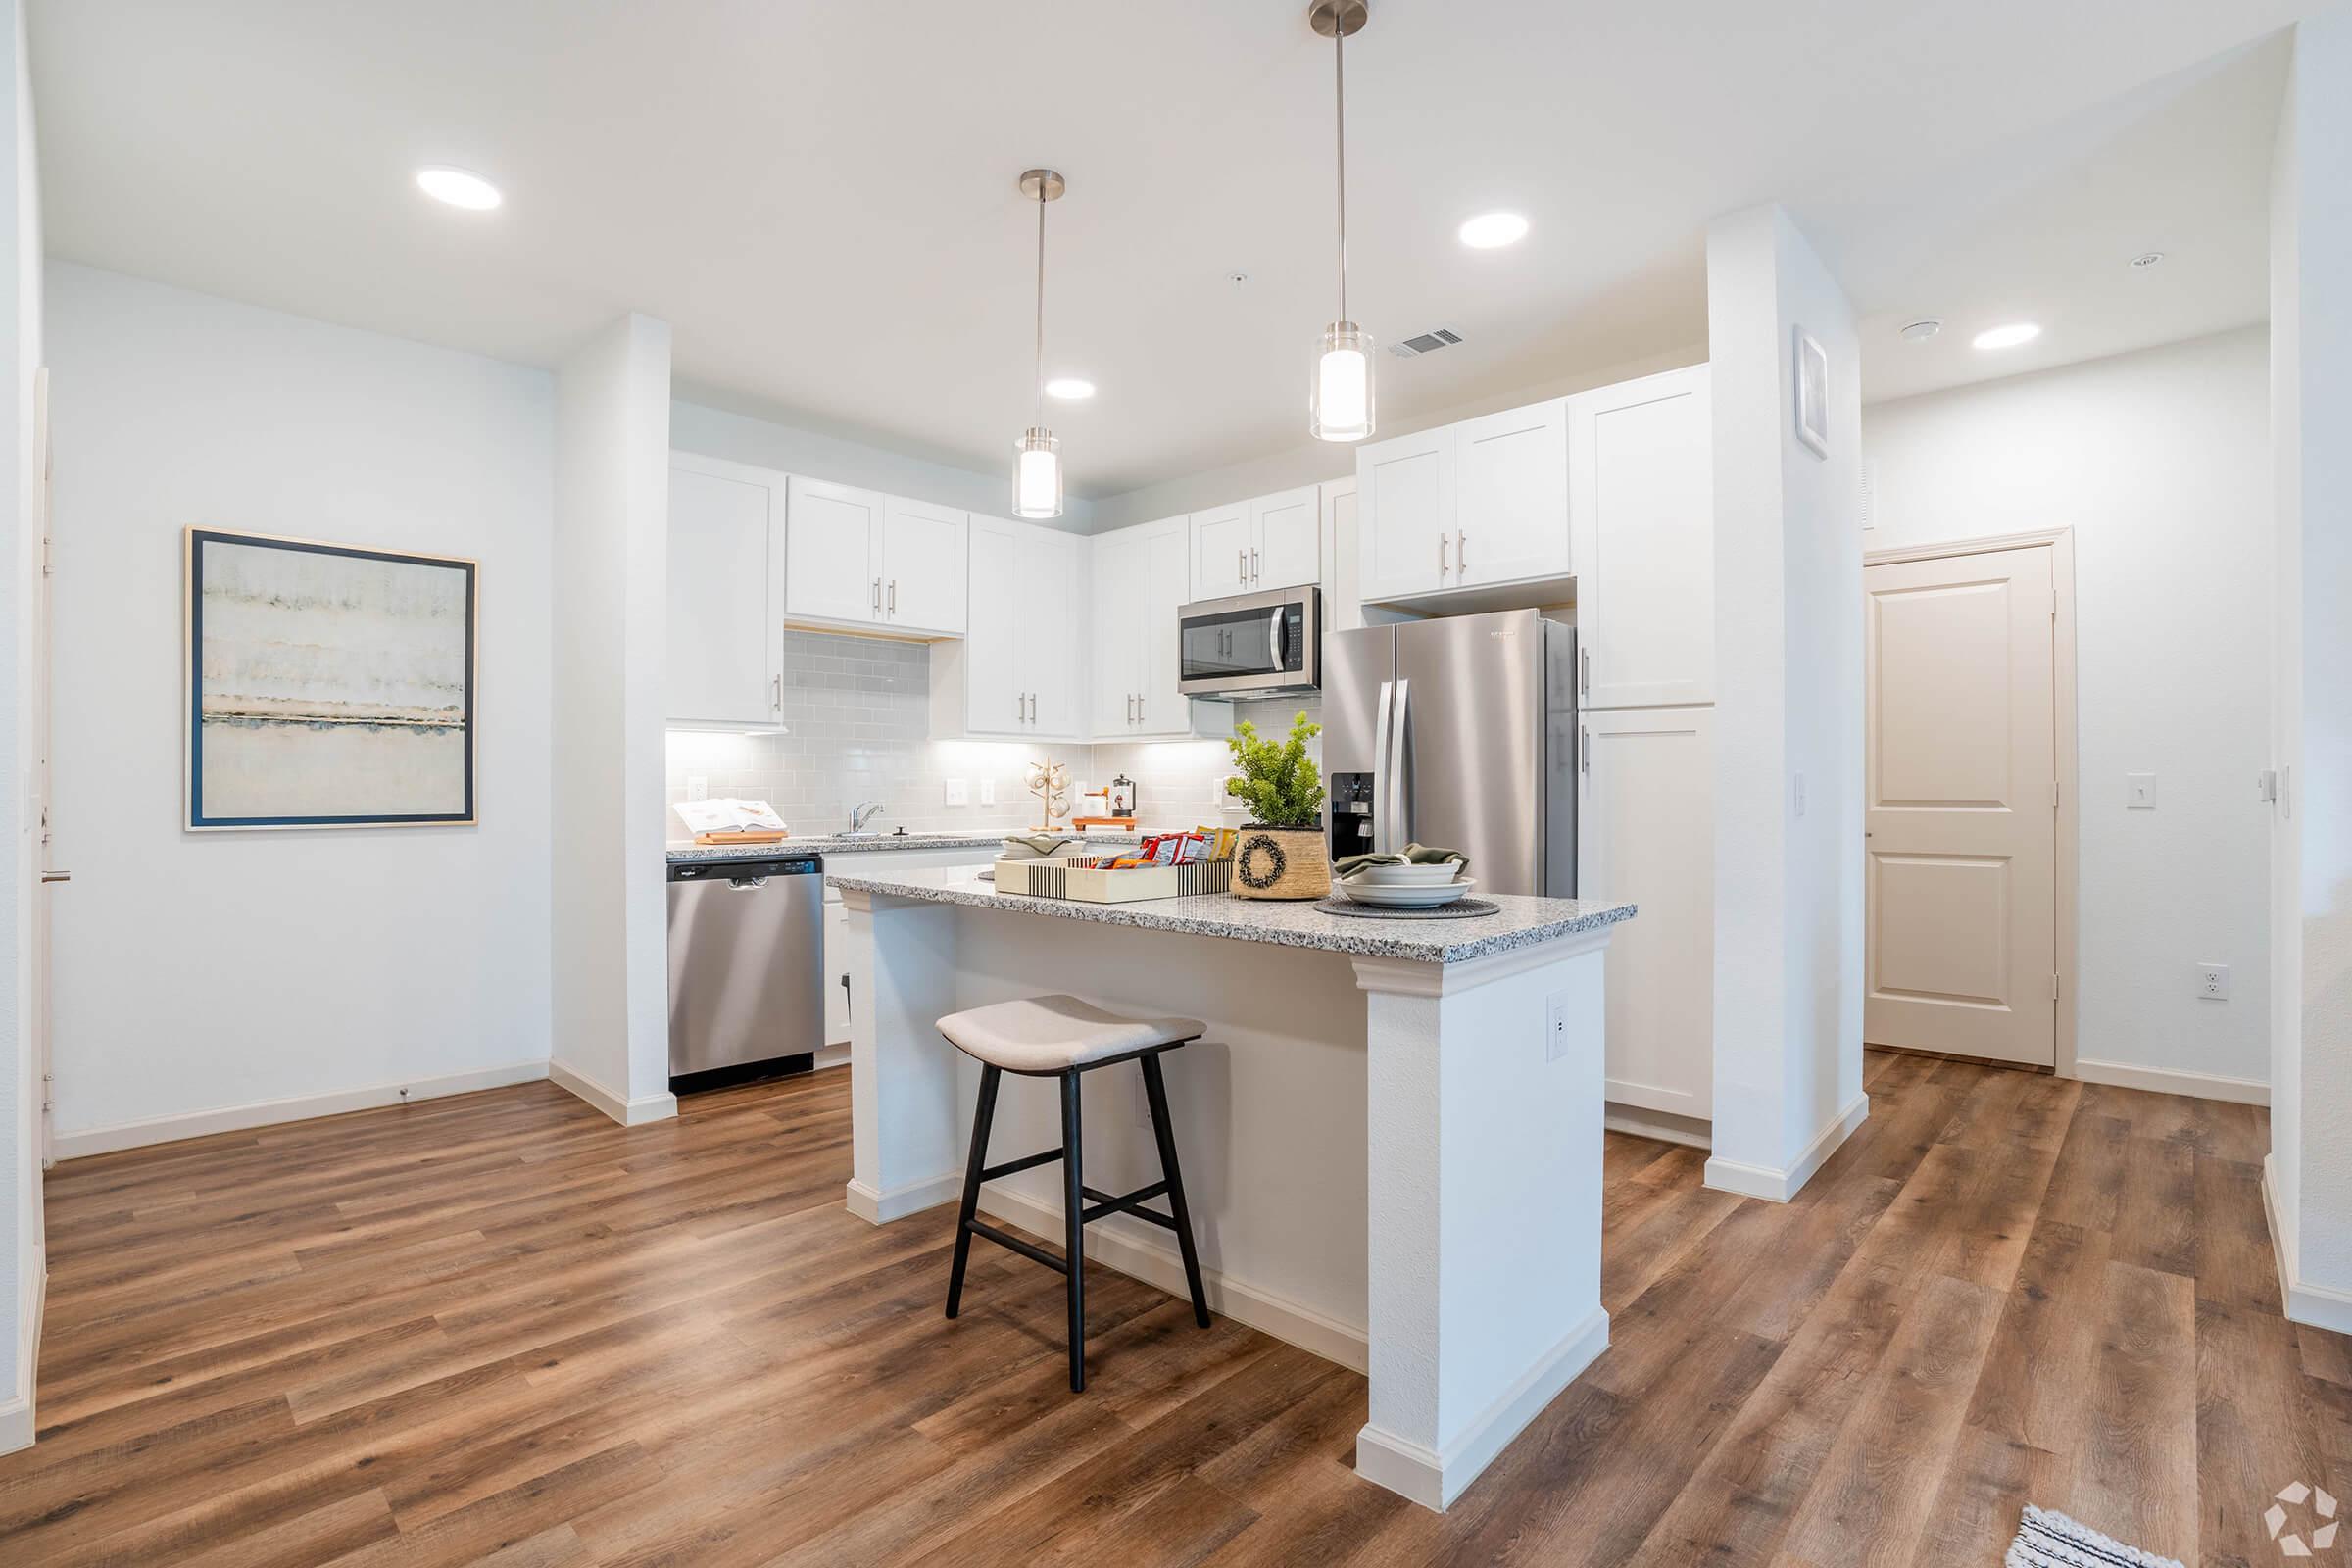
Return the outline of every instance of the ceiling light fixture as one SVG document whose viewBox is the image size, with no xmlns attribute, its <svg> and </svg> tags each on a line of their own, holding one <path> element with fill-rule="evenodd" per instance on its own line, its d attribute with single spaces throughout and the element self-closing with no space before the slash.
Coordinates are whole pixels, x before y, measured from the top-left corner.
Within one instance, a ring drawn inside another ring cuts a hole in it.
<svg viewBox="0 0 2352 1568">
<path fill-rule="evenodd" d="M 1080 401 L 1094 398 L 1097 388 L 1092 381 L 1080 377 L 1064 376 L 1052 379 L 1045 383 L 1045 391 L 1048 396 L 1064 401 Z"/>
<path fill-rule="evenodd" d="M 1511 245 L 1526 236 L 1530 226 L 1527 219 L 1519 214 L 1507 212 L 1494 212 L 1473 217 L 1461 224 L 1457 234 L 1461 243 L 1471 248 L 1489 249 Z"/>
<path fill-rule="evenodd" d="M 1038 203 L 1038 249 L 1034 388 L 1036 395 L 1036 421 L 1016 443 L 1013 513 L 1023 518 L 1053 518 L 1063 513 L 1063 481 L 1058 440 L 1043 425 L 1042 405 L 1047 389 L 1043 372 L 1043 309 L 1045 293 L 1045 238 L 1046 205 L 1063 196 L 1067 184 L 1060 173 L 1047 169 L 1030 169 L 1019 176 L 1018 187 L 1024 196 Z"/>
<path fill-rule="evenodd" d="M 1916 343 L 1930 341 L 1940 333 L 1943 322 L 1938 318 L 1920 318 L 1907 323 L 1899 329 L 1899 336 L 1904 342 Z"/>
<path fill-rule="evenodd" d="M 503 197 L 498 188 L 482 177 L 467 171 L 446 166 L 420 168 L 416 176 L 416 185 L 426 193 L 447 204 L 470 211 L 486 211 L 502 206 Z"/>
<path fill-rule="evenodd" d="M 1980 350 L 1994 350 L 2018 346 L 2034 340 L 2041 334 L 2041 326 L 2031 322 L 2019 322 L 1989 328 L 1977 334 L 1973 340 L 1973 346 Z"/>
<path fill-rule="evenodd" d="M 1310 25 L 1318 35 L 1332 38 L 1335 45 L 1339 317 L 1321 333 L 1310 398 L 1310 432 L 1317 440 L 1357 442 L 1371 435 L 1375 425 L 1372 340 L 1348 318 L 1346 253 L 1344 39 L 1362 28 L 1369 14 L 1364 0 L 1316 0 L 1309 13 Z"/>
</svg>

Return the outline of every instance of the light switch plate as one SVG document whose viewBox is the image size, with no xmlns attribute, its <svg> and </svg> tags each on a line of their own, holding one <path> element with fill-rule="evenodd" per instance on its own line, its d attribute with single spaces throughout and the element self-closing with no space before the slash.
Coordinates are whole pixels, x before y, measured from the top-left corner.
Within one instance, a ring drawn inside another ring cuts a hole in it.
<svg viewBox="0 0 2352 1568">
<path fill-rule="evenodd" d="M 2155 806 L 2156 775 L 2152 773 L 2128 773 L 2127 777 L 2128 795 L 2128 808 L 2133 809 L 2153 809 Z"/>
<path fill-rule="evenodd" d="M 944 781 L 944 805 L 951 807 L 958 807 L 966 805 L 969 797 L 968 782 L 960 778 L 951 778 Z"/>
<path fill-rule="evenodd" d="M 2230 965 L 2202 963 L 2197 966 L 2198 974 L 2198 997 L 2209 1000 L 2228 1000 L 2230 995 Z"/>
</svg>

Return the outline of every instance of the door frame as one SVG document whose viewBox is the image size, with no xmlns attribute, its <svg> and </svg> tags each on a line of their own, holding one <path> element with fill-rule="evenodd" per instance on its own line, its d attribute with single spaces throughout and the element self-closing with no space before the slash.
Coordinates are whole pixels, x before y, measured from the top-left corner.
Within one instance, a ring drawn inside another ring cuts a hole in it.
<svg viewBox="0 0 2352 1568">
<path fill-rule="evenodd" d="M 2054 1000 L 2053 1071 L 2059 1078 L 2078 1078 L 2078 828 L 2079 801 L 2074 543 L 2070 525 L 1997 535 L 1865 550 L 1864 566 L 1963 557 L 2040 546 L 2050 547 L 2054 602 L 2052 631 L 2055 767 L 2059 792 L 2054 826 L 2054 965 L 2059 995 Z"/>
</svg>

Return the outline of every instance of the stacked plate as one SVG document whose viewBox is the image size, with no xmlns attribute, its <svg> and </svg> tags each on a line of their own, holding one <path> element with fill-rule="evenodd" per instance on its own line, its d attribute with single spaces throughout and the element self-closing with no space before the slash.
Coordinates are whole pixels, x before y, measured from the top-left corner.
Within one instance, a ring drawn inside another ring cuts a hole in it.
<svg viewBox="0 0 2352 1568">
<path fill-rule="evenodd" d="M 1432 908 L 1447 905 L 1467 895 L 1477 885 L 1474 879 L 1458 875 L 1459 865 L 1453 862 L 1439 864 L 1391 864 L 1367 866 L 1341 881 L 1339 887 L 1348 899 L 1374 906 L 1409 909 Z"/>
</svg>

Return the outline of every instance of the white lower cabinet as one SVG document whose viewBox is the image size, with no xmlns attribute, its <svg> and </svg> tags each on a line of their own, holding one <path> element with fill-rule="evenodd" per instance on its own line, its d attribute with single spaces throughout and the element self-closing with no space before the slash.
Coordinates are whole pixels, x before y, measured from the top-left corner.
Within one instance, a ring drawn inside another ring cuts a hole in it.
<svg viewBox="0 0 2352 1568">
<path fill-rule="evenodd" d="M 839 891 L 828 885 L 824 891 L 821 962 L 824 987 L 824 1045 L 830 1048 L 848 1048 L 851 1027 L 848 912 Z M 827 874 L 853 874 L 877 868 L 900 870 L 981 864 L 994 858 L 994 849 L 985 846 L 953 850 L 904 849 L 827 854 L 822 858 Z"/>
<path fill-rule="evenodd" d="M 1089 610 L 1085 551 L 1087 542 L 1076 535 L 975 514 L 968 523 L 968 599 L 963 639 L 932 644 L 932 738 L 977 737 L 1080 740 L 1090 729 L 1084 674 Z"/>
<path fill-rule="evenodd" d="M 1606 956 L 1606 1098 L 1613 1102 L 1689 1118 L 1711 1119 L 1713 1049 L 1712 978 L 1713 923 L 1712 708 L 1587 710 L 1582 716 L 1582 795 L 1579 813 L 1579 897 L 1634 901 L 1641 906 L 1635 919 L 1615 929 Z"/>
</svg>

